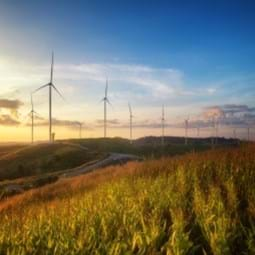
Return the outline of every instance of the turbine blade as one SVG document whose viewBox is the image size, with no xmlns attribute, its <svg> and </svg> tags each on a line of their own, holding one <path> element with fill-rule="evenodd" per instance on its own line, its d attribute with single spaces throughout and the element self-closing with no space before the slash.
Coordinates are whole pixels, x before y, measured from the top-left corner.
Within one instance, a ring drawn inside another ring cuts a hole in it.
<svg viewBox="0 0 255 255">
<path fill-rule="evenodd" d="M 130 103 L 128 103 L 129 111 L 131 117 L 132 115 L 132 111 Z"/>
<path fill-rule="evenodd" d="M 102 100 L 99 100 L 97 104 L 98 104 L 104 101 L 104 98 L 100 99 Z"/>
<path fill-rule="evenodd" d="M 107 98 L 105 99 L 108 104 L 112 106 L 111 102 L 107 99 L 109 98 Z"/>
<path fill-rule="evenodd" d="M 50 83 L 47 84 L 42 86 L 32 92 L 32 94 L 33 94 L 42 89 L 50 85 Z"/>
<path fill-rule="evenodd" d="M 52 59 L 51 66 L 51 70 L 50 83 L 52 83 L 53 79 L 53 74 L 54 60 L 54 52 L 52 52 Z"/>
<path fill-rule="evenodd" d="M 33 102 L 32 93 L 30 94 L 31 98 L 31 102 L 32 112 L 34 108 Z"/>
<path fill-rule="evenodd" d="M 53 85 L 51 85 L 60 97 L 65 101 L 66 101 L 64 97 L 63 96 L 55 86 L 56 85 L 51 84 Z"/>
<path fill-rule="evenodd" d="M 42 116 L 38 113 L 35 111 L 32 112 L 37 115 L 37 116 L 42 118 Z"/>
<path fill-rule="evenodd" d="M 107 97 L 106 99 L 105 99 L 108 104 L 112 107 L 113 110 L 114 108 L 112 104 L 108 99 Z"/>
<path fill-rule="evenodd" d="M 107 99 L 108 87 L 108 79 L 107 77 L 106 82 L 105 92 L 105 96 Z"/>
</svg>

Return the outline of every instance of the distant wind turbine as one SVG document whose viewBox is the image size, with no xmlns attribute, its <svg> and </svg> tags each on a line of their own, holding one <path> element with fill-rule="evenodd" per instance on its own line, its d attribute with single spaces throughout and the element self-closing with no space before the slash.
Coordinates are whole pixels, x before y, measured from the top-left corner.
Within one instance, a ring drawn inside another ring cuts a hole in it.
<svg viewBox="0 0 255 255">
<path fill-rule="evenodd" d="M 233 138 L 236 139 L 237 137 L 236 132 L 236 128 L 234 128 L 233 131 Z"/>
<path fill-rule="evenodd" d="M 80 122 L 76 123 L 79 125 L 79 137 L 81 140 L 82 136 L 82 127 L 84 125 Z"/>
<path fill-rule="evenodd" d="M 53 76 L 54 58 L 54 54 L 52 51 L 51 73 L 50 71 L 50 82 L 45 85 L 42 86 L 35 90 L 33 93 L 35 93 L 40 90 L 46 87 L 49 87 L 49 142 L 52 142 L 53 138 L 52 140 L 52 87 L 63 100 L 64 98 L 60 92 L 58 90 L 53 83 Z"/>
<path fill-rule="evenodd" d="M 161 119 L 162 133 L 161 141 L 162 147 L 164 145 L 164 141 L 165 131 L 165 116 L 164 107 L 164 103 L 162 106 L 162 114 Z"/>
<path fill-rule="evenodd" d="M 234 122 L 235 121 L 230 120 L 230 126 L 233 127 L 233 138 L 236 139 L 237 138 L 236 129 Z"/>
<path fill-rule="evenodd" d="M 197 128 L 197 137 L 201 136 L 200 135 L 200 127 L 198 123 Z"/>
<path fill-rule="evenodd" d="M 248 125 L 247 130 L 247 140 L 249 143 L 250 139 L 250 127 Z"/>
<path fill-rule="evenodd" d="M 110 100 L 109 102 L 107 95 L 108 91 L 108 79 L 106 79 L 105 95 L 103 99 L 102 98 L 101 103 L 103 100 L 104 104 L 104 138 L 106 138 L 107 134 L 107 103 L 110 104 Z"/>
<path fill-rule="evenodd" d="M 34 115 L 37 114 L 34 110 L 34 108 L 32 94 L 31 95 L 31 112 L 30 110 L 29 115 L 31 115 L 31 142 L 33 145 L 34 141 Z"/>
<path fill-rule="evenodd" d="M 132 113 L 132 109 L 130 103 L 128 103 L 129 111 L 130 125 L 130 142 L 132 145 L 132 138 L 133 124 L 133 117 L 134 117 Z"/>
</svg>

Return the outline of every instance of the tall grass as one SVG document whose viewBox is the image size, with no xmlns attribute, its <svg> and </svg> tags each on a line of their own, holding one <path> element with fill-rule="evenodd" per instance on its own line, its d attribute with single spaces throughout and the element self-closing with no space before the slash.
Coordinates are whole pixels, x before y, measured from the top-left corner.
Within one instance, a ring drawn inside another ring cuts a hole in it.
<svg viewBox="0 0 255 255">
<path fill-rule="evenodd" d="M 13 198 L 2 203 L 0 217 L 0 254 L 177 254 L 255 254 L 255 146 L 248 146 L 237 149 L 217 150 L 204 153 L 195 153 L 183 156 L 139 163 L 131 163 L 122 167 L 114 167 L 84 176 L 60 182 Z"/>
</svg>

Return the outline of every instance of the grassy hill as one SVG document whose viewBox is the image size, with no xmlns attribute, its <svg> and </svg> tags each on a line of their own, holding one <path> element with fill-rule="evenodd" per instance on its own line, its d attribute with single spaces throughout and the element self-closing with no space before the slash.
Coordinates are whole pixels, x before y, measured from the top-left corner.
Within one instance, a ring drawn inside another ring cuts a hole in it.
<svg viewBox="0 0 255 255">
<path fill-rule="evenodd" d="M 20 144 L 0 144 L 0 160 L 3 156 L 4 157 L 9 154 L 25 147 L 26 147 L 26 145 Z"/>
<path fill-rule="evenodd" d="M 171 156 L 183 154 L 194 151 L 202 151 L 207 150 L 211 148 L 211 138 L 188 138 L 188 145 L 184 145 L 184 137 L 165 137 L 165 145 L 161 147 L 161 137 L 150 136 L 152 137 L 145 137 L 133 140 L 132 145 L 128 139 L 118 138 L 119 137 L 111 138 L 99 138 L 79 139 L 67 140 L 70 142 L 83 145 L 91 150 L 94 150 L 100 152 L 106 152 L 128 153 L 132 154 L 146 158 L 158 158 L 164 156 Z M 239 141 L 235 139 L 218 138 L 218 145 L 215 147 L 222 147 L 237 146 L 239 143 Z"/>
<path fill-rule="evenodd" d="M 63 180 L 12 198 L 5 201 L 0 202 L 0 254 L 177 254 L 255 254 L 255 145 L 250 145 L 237 148 L 219 149 L 212 151 L 195 153 L 171 158 L 167 157 L 159 160 L 147 160 L 141 163 L 133 162 L 123 166 L 116 166 L 82 176 Z"/>
<path fill-rule="evenodd" d="M 133 154 L 147 158 L 157 158 L 168 155 L 169 156 L 178 155 L 193 151 L 202 151 L 211 148 L 211 143 L 209 138 L 205 139 L 190 139 L 187 147 L 183 143 L 183 138 L 173 137 L 165 137 L 166 145 L 161 147 L 161 137 L 146 137 L 135 140 L 130 144 L 129 140 L 120 138 L 73 139 L 62 141 L 52 144 L 46 144 L 48 143 L 33 145 L 10 145 L 0 146 L 0 182 L 4 180 L 9 180 L 31 176 L 46 174 L 71 168 L 93 161 L 103 157 L 110 152 L 125 153 Z M 237 144 L 235 140 L 227 139 L 219 139 L 219 146 L 232 146 Z"/>
<path fill-rule="evenodd" d="M 88 150 L 78 145 L 67 143 L 57 143 L 53 144 L 39 144 L 31 146 L 31 145 L 24 146 L 20 148 L 15 147 L 11 149 L 7 148 L 9 153 L 5 153 L 0 159 L 0 181 L 11 179 L 22 178 L 35 175 L 40 175 L 50 173 L 75 167 L 88 162 L 98 159 L 103 156 L 103 153 L 97 152 L 98 151 Z M 4 152 L 4 146 L 2 150 Z"/>
</svg>

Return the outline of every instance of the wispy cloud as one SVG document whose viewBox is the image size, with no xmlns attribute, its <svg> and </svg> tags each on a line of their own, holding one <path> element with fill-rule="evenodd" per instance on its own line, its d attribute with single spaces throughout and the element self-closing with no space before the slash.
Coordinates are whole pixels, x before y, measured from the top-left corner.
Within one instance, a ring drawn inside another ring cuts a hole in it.
<svg viewBox="0 0 255 255">
<path fill-rule="evenodd" d="M 245 127 L 249 125 L 255 125 L 255 109 L 254 107 L 250 107 L 247 105 L 243 104 L 237 105 L 239 104 L 227 104 L 225 105 L 218 105 L 207 107 L 204 110 L 200 116 L 201 118 L 201 115 L 204 119 L 208 119 L 216 118 L 216 120 L 220 121 L 221 124 L 229 126 L 234 126 Z"/>
<path fill-rule="evenodd" d="M 17 100 L 4 99 L 0 99 L 0 110 L 5 110 L 9 111 L 12 116 L 13 117 L 17 118 L 18 116 L 18 111 L 20 107 L 24 104 L 22 101 L 15 99 Z"/>
<path fill-rule="evenodd" d="M 4 99 L 0 99 L 0 108 L 8 109 L 13 110 L 18 110 L 19 107 L 23 105 L 23 104 L 24 103 L 19 100 L 14 100 Z"/>
<path fill-rule="evenodd" d="M 10 115 L 6 114 L 2 114 L 1 116 L 0 114 L 0 125 L 5 126 L 13 126 L 21 124 L 19 123 L 21 122 Z"/>
<path fill-rule="evenodd" d="M 87 123 L 78 121 L 79 120 L 71 120 L 59 119 L 53 118 L 52 121 L 52 125 L 55 126 L 60 127 L 64 127 L 70 129 L 75 129 L 80 127 L 81 124 L 82 126 L 82 127 L 87 129 L 88 130 L 93 130 L 92 126 Z M 49 124 L 48 120 L 43 118 L 43 117 L 36 116 L 35 119 L 34 125 L 40 127 L 44 127 L 49 125 Z M 26 122 L 25 124 L 26 126 L 30 126 L 31 124 L 30 122 Z"/>
<path fill-rule="evenodd" d="M 108 119 L 107 121 L 108 127 L 109 125 L 112 126 L 120 125 L 121 123 L 119 119 Z M 104 120 L 102 119 L 97 120 L 95 121 L 95 125 L 98 127 L 103 127 L 104 125 Z"/>
</svg>

